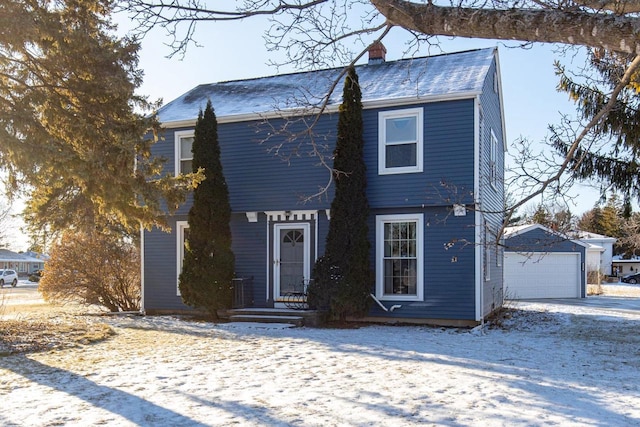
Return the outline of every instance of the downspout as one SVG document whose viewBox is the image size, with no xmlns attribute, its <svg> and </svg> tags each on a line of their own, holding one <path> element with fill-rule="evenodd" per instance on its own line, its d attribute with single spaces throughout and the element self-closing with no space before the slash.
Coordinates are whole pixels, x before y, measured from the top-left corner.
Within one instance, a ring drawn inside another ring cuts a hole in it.
<svg viewBox="0 0 640 427">
<path fill-rule="evenodd" d="M 376 298 L 374 294 L 370 293 L 370 297 L 386 312 L 393 312 L 393 311 L 402 307 L 402 305 L 394 305 L 387 309 L 380 300 Z"/>
<path fill-rule="evenodd" d="M 144 228 L 141 223 L 140 230 L 140 267 L 141 271 L 140 272 L 141 290 L 140 298 L 140 314 L 145 316 L 145 284 L 144 277 L 145 279 L 144 270 L 144 255 L 145 257 L 144 248 Z"/>
</svg>

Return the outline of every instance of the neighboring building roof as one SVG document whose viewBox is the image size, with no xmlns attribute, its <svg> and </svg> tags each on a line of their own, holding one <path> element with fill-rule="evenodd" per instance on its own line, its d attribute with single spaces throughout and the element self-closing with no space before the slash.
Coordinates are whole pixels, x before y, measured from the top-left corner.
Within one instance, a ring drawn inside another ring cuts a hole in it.
<svg viewBox="0 0 640 427">
<path fill-rule="evenodd" d="M 33 251 L 27 251 L 23 254 L 30 257 L 35 258 L 43 262 L 49 261 L 50 257 L 49 255 L 48 255 Z"/>
<path fill-rule="evenodd" d="M 177 126 L 182 122 L 195 120 L 210 98 L 218 120 L 247 120 L 259 115 L 277 111 L 294 111 L 314 105 L 319 106 L 343 68 L 314 71 L 200 85 L 158 109 L 158 117 L 161 123 Z M 356 66 L 362 93 L 363 105 L 408 100 L 466 97 L 480 94 L 496 53 L 495 47 L 456 53 Z M 337 106 L 341 103 L 342 91 L 339 85 L 333 92 L 328 105 Z"/>
<path fill-rule="evenodd" d="M 0 249 L 0 262 L 36 262 L 41 263 L 45 261 L 32 257 L 25 254 L 16 253 L 6 249 Z"/>
<path fill-rule="evenodd" d="M 587 241 L 589 240 L 600 241 L 605 241 L 614 242 L 618 240 L 616 238 L 603 235 L 586 231 L 577 230 L 570 233 L 574 238 Z"/>
<path fill-rule="evenodd" d="M 633 258 L 627 259 L 622 259 L 623 255 L 615 255 L 612 257 L 612 261 L 618 263 L 639 263 L 640 261 L 640 257 L 636 256 L 631 257 Z"/>
<path fill-rule="evenodd" d="M 589 248 L 590 244 L 589 243 L 574 239 L 564 234 L 551 229 L 540 224 L 526 224 L 524 225 L 514 226 L 505 228 L 504 235 L 506 239 L 514 237 L 532 231 L 536 229 L 540 229 L 563 240 L 569 241 L 584 247 Z"/>
<path fill-rule="evenodd" d="M 603 252 L 606 250 L 603 247 L 592 243 L 586 242 L 588 246 L 588 250 L 590 251 L 594 251 Z"/>
</svg>

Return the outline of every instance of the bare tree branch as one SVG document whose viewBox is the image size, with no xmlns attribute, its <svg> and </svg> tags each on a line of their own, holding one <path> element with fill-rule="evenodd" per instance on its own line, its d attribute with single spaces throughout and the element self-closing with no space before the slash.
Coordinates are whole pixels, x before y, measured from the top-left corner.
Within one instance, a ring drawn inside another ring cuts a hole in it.
<svg viewBox="0 0 640 427">
<path fill-rule="evenodd" d="M 521 207 L 537 196 L 542 194 L 552 185 L 558 182 L 569 167 L 571 160 L 582 143 L 589 133 L 597 127 L 612 110 L 616 105 L 619 95 L 631 81 L 632 77 L 640 66 L 640 56 L 636 56 L 629 65 L 620 81 L 611 93 L 609 100 L 605 106 L 587 123 L 579 134 L 572 143 L 566 155 L 564 160 L 555 173 L 547 179 L 540 183 L 540 187 L 529 194 L 507 209 L 505 214 L 505 218 L 502 228 L 497 235 L 500 236 L 504 233 L 504 229 L 517 209 Z"/>
</svg>

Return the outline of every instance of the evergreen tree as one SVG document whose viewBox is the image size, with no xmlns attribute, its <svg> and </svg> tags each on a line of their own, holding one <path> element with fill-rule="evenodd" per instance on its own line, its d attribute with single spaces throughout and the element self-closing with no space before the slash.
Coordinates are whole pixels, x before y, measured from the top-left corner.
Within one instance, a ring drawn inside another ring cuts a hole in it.
<svg viewBox="0 0 640 427">
<path fill-rule="evenodd" d="M 190 306 L 206 309 L 213 318 L 217 318 L 217 309 L 231 308 L 232 298 L 231 286 L 234 273 L 235 258 L 231 248 L 231 234 L 230 225 L 231 211 L 227 186 L 222 169 L 217 131 L 217 120 L 210 100 L 204 111 L 200 111 L 195 130 L 195 135 L 192 149 L 194 170 L 204 169 L 205 180 L 194 190 L 193 203 L 188 215 L 189 232 L 186 244 L 182 271 L 179 278 L 179 287 L 183 301 Z"/>
<path fill-rule="evenodd" d="M 191 177 L 159 177 L 163 164 L 149 155 L 154 139 L 142 137 L 156 125 L 154 119 L 144 116 L 155 107 L 135 92 L 142 82 L 142 71 L 138 69 L 138 43 L 134 40 L 117 37 L 109 18 L 115 4 L 105 0 L 49 0 L 15 1 L 0 1 L 0 137 L 0 165 L 12 196 L 22 188 L 28 189 L 27 220 L 31 230 L 55 232 L 70 228 L 90 228 L 96 223 L 118 224 L 136 233 L 141 223 L 146 227 L 165 225 L 166 212 L 162 200 L 171 209 L 184 200 L 188 189 L 173 184 L 186 184 Z"/>
<path fill-rule="evenodd" d="M 604 148 L 591 150 L 580 146 L 571 159 L 570 168 L 574 176 L 583 179 L 599 178 L 604 182 L 603 187 L 624 194 L 622 214 L 627 217 L 631 214 L 630 203 L 632 197 L 640 198 L 640 163 L 637 158 L 640 148 L 640 124 L 638 120 L 640 108 L 640 71 L 633 74 L 630 82 L 619 95 L 613 109 L 596 128 L 594 137 L 599 137 L 609 145 Z M 580 114 L 585 121 L 592 120 L 609 101 L 611 93 L 624 73 L 634 56 L 594 49 L 590 54 L 590 62 L 599 77 L 590 79 L 585 82 L 572 79 L 564 70 L 560 69 L 560 89 L 568 93 L 571 98 L 575 100 Z M 556 135 L 552 144 L 562 156 L 568 153 L 569 145 Z M 591 143 L 590 146 L 598 147 L 600 145 Z"/>
<path fill-rule="evenodd" d="M 618 238 L 623 236 L 622 231 L 624 220 L 623 214 L 625 210 L 625 206 L 620 203 L 618 198 L 614 195 L 607 202 L 604 206 L 596 206 L 591 210 L 584 213 L 578 222 L 578 226 L 580 230 Z"/>
<path fill-rule="evenodd" d="M 540 204 L 529 218 L 529 222 L 540 224 L 551 229 L 559 231 L 568 231 L 574 227 L 575 219 L 573 215 L 569 209 L 558 205 L 551 205 Z"/>
<path fill-rule="evenodd" d="M 366 169 L 363 157 L 364 140 L 363 135 L 361 92 L 354 67 L 350 67 L 344 82 L 343 100 L 339 112 L 336 147 L 334 151 L 333 175 L 335 183 L 335 194 L 331 206 L 331 218 L 327 237 L 324 257 L 319 260 L 314 269 L 314 282 L 309 295 L 311 305 L 329 305 L 332 316 L 344 319 L 348 316 L 362 316 L 366 314 L 370 302 L 368 296 L 371 291 L 370 247 L 367 222 L 369 213 L 368 201 L 366 195 Z"/>
</svg>

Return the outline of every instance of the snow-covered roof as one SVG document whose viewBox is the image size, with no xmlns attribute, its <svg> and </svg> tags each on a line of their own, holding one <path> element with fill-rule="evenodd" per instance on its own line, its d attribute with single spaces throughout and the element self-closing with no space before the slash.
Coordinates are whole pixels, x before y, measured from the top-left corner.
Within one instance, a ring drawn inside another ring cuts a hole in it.
<svg viewBox="0 0 640 427">
<path fill-rule="evenodd" d="M 607 241 L 616 242 L 616 238 L 603 235 L 591 232 L 579 230 L 577 230 L 571 233 L 576 236 L 574 237 L 581 240 Z"/>
<path fill-rule="evenodd" d="M 549 228 L 540 224 L 524 224 L 522 225 L 506 227 L 505 226 L 504 235 L 505 238 L 509 238 L 517 236 L 528 232 L 536 229 L 540 229 L 549 234 L 557 236 L 564 240 L 570 241 L 576 244 L 584 247 L 589 248 L 590 244 L 579 239 L 575 239 L 568 236 L 567 235 Z"/>
<path fill-rule="evenodd" d="M 45 261 L 32 257 L 24 254 L 18 253 L 5 249 L 0 249 L 0 261 L 9 262 L 28 262 L 41 263 Z"/>
<path fill-rule="evenodd" d="M 294 110 L 320 104 L 343 68 L 314 71 L 200 85 L 158 109 L 158 119 L 166 126 L 176 126 L 185 121 L 195 120 L 200 110 L 204 108 L 208 99 L 212 102 L 218 120 L 238 120 L 275 111 Z M 394 101 L 400 102 L 408 100 L 466 97 L 481 93 L 485 79 L 494 59 L 495 47 L 456 53 L 355 66 L 362 91 L 363 105 Z M 330 96 L 329 107 L 341 104 L 342 88 L 339 84 Z"/>
<path fill-rule="evenodd" d="M 588 251 L 592 251 L 603 252 L 606 250 L 603 247 L 592 243 L 586 242 L 584 243 L 586 243 L 588 247 L 587 246 Z"/>
</svg>

